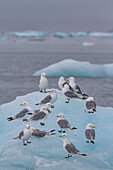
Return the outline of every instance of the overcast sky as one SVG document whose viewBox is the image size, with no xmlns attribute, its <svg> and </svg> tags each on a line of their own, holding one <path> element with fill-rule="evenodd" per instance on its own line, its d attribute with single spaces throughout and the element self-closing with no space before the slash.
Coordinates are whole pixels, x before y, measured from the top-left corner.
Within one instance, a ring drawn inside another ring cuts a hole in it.
<svg viewBox="0 0 113 170">
<path fill-rule="evenodd" d="M 77 31 L 106 31 L 113 30 L 113 0 L 0 0 L 0 31 L 22 31 L 27 29 L 28 30 L 40 30 L 49 32 L 62 31 L 66 32 Z"/>
</svg>

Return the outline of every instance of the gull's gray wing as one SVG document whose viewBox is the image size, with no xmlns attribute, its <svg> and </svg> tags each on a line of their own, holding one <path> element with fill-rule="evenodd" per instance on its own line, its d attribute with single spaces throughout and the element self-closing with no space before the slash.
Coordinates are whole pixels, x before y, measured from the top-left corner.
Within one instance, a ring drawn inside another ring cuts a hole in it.
<svg viewBox="0 0 113 170">
<path fill-rule="evenodd" d="M 45 104 L 49 102 L 50 102 L 51 98 L 52 99 L 51 95 L 46 96 L 40 103 L 43 104 Z"/>
<path fill-rule="evenodd" d="M 15 116 L 16 119 L 24 117 L 29 111 L 29 110 L 25 108 L 26 109 L 24 109 L 17 114 Z"/>
<path fill-rule="evenodd" d="M 65 149 L 66 149 L 68 153 L 73 154 L 79 154 L 80 152 L 81 151 L 77 150 L 75 146 L 71 143 L 70 144 L 66 144 Z"/>
<path fill-rule="evenodd" d="M 34 110 L 34 114 L 36 114 L 41 110 Z"/>
<path fill-rule="evenodd" d="M 72 98 L 79 98 L 80 100 L 80 97 L 72 91 L 68 90 L 70 91 L 67 91 L 64 93 L 67 97 Z"/>
<path fill-rule="evenodd" d="M 93 139 L 94 141 L 95 137 L 95 130 L 93 128 L 91 131 L 91 139 Z"/>
<path fill-rule="evenodd" d="M 33 136 L 38 137 L 40 138 L 45 136 L 47 133 L 46 131 L 34 131 L 32 134 Z"/>
<path fill-rule="evenodd" d="M 86 108 L 89 109 L 96 109 L 96 105 L 95 101 L 87 101 L 86 104 Z"/>
<path fill-rule="evenodd" d="M 95 133 L 94 129 L 90 130 L 91 129 L 86 129 L 85 134 L 86 138 L 90 140 L 93 139 L 95 139 Z"/>
<path fill-rule="evenodd" d="M 60 128 L 64 129 L 62 128 L 70 128 L 71 127 L 69 123 L 66 119 L 62 119 L 57 122 L 57 123 L 60 127 Z"/>
<path fill-rule="evenodd" d="M 21 131 L 18 137 L 19 137 L 20 140 L 21 138 L 22 137 L 24 136 L 24 131 Z"/>
<path fill-rule="evenodd" d="M 91 138 L 91 130 L 90 129 L 86 129 L 85 132 L 85 134 L 86 138 L 90 140 Z"/>
<path fill-rule="evenodd" d="M 79 86 L 77 85 L 76 84 L 76 89 L 78 92 L 78 93 L 82 95 L 82 92 Z"/>
<path fill-rule="evenodd" d="M 35 121 L 43 119 L 46 115 L 46 113 L 42 111 L 39 112 L 30 118 L 29 120 L 34 120 Z"/>
</svg>

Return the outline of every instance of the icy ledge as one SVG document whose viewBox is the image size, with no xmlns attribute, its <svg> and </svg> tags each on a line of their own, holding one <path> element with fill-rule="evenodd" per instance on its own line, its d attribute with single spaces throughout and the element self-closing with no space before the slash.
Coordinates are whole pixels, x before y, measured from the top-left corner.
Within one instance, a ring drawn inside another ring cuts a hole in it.
<svg viewBox="0 0 113 170">
<path fill-rule="evenodd" d="M 64 169 L 77 169 L 81 170 L 86 169 L 88 170 L 113 169 L 113 135 L 112 131 L 113 127 L 113 108 L 107 108 L 97 107 L 97 112 L 94 114 L 89 114 L 84 112 L 85 102 L 80 100 L 75 99 L 71 100 L 69 104 L 65 104 L 65 98 L 63 97 L 61 92 L 57 90 L 58 94 L 58 99 L 55 104 L 55 108 L 51 114 L 45 122 L 45 127 L 40 126 L 38 122 L 29 124 L 30 126 L 41 129 L 46 130 L 56 129 L 56 135 L 46 138 L 39 139 L 35 138 L 31 138 L 30 140 L 32 143 L 26 146 L 23 146 L 22 141 L 18 140 L 11 139 L 19 134 L 18 133 L 24 129 L 25 124 L 21 119 L 10 122 L 7 121 L 7 117 L 12 116 L 20 111 L 22 107 L 18 105 L 24 101 L 29 103 L 33 110 L 39 108 L 35 104 L 47 94 L 43 94 L 39 92 L 35 92 L 28 94 L 24 96 L 18 97 L 13 101 L 9 103 L 4 104 L 0 106 L 0 168 L 5 170 L 9 169 L 13 170 L 17 169 L 21 170 L 28 169 L 47 169 L 51 170 Z M 64 158 L 67 154 L 63 149 L 62 145 L 63 143 L 61 138 L 59 138 L 58 127 L 56 124 L 56 120 L 57 120 L 56 116 L 59 113 L 64 113 L 67 120 L 68 119 L 72 126 L 77 126 L 77 136 L 75 136 L 73 132 L 67 132 L 73 144 L 82 152 L 87 154 L 87 157 L 82 157 L 77 155 L 73 155 L 73 157 L 69 159 Z M 85 128 L 88 123 L 91 123 L 96 126 L 96 136 L 95 145 L 86 143 L 85 134 Z"/>
<path fill-rule="evenodd" d="M 88 62 L 82 62 L 70 59 L 66 59 L 64 60 L 63 60 L 57 63 L 50 65 L 47 67 L 37 71 L 37 72 L 34 73 L 34 76 L 41 76 L 39 75 L 43 72 L 45 72 L 48 77 L 56 77 L 65 76 L 84 77 L 113 77 L 113 63 L 111 64 L 106 64 L 102 65 L 96 64 L 92 64 Z"/>
</svg>

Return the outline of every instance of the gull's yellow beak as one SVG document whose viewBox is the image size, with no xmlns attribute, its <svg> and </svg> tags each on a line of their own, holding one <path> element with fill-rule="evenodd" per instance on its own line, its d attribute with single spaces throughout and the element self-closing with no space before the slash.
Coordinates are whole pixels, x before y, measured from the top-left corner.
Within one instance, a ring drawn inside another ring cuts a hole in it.
<svg viewBox="0 0 113 170">
<path fill-rule="evenodd" d="M 49 90 L 48 92 L 53 92 Z"/>
<path fill-rule="evenodd" d="M 93 126 L 93 128 L 96 128 L 96 126 Z"/>
<path fill-rule="evenodd" d="M 47 109 L 44 109 L 48 111 L 49 111 L 48 107 Z"/>
<path fill-rule="evenodd" d="M 59 117 L 61 116 L 57 116 L 55 117 Z"/>
<path fill-rule="evenodd" d="M 23 106 L 23 104 L 20 104 L 20 106 Z"/>
<path fill-rule="evenodd" d="M 64 85 L 61 87 L 64 88 Z"/>
<path fill-rule="evenodd" d="M 34 129 L 34 131 L 40 131 L 38 129 Z"/>
<path fill-rule="evenodd" d="M 63 137 L 61 134 L 59 137 Z"/>
<path fill-rule="evenodd" d="M 46 75 L 43 76 L 46 77 Z"/>
<path fill-rule="evenodd" d="M 69 81 L 69 79 L 65 79 L 65 81 Z"/>
<path fill-rule="evenodd" d="M 51 105 L 51 108 L 54 108 L 54 105 Z"/>
</svg>

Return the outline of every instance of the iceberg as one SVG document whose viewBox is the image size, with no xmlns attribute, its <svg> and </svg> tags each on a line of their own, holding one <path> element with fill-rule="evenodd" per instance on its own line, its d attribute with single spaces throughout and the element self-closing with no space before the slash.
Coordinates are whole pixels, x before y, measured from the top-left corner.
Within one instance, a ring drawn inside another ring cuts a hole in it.
<svg viewBox="0 0 113 170">
<path fill-rule="evenodd" d="M 69 104 L 65 104 L 65 98 L 62 94 L 61 91 L 57 90 L 58 96 L 58 100 L 54 103 L 55 107 L 50 115 L 45 122 L 45 126 L 43 127 L 37 122 L 28 124 L 33 127 L 43 130 L 47 130 L 56 129 L 56 135 L 45 138 L 40 139 L 33 137 L 29 138 L 32 143 L 24 147 L 21 140 L 13 140 L 13 138 L 17 136 L 24 128 L 26 124 L 20 119 L 12 121 L 11 122 L 7 121 L 7 117 L 12 116 L 21 110 L 19 104 L 24 101 L 28 102 L 33 110 L 37 109 L 36 103 L 47 94 L 43 94 L 37 91 L 23 96 L 17 97 L 14 101 L 1 105 L 0 106 L 0 168 L 5 170 L 9 169 L 13 170 L 18 169 L 46 169 L 50 170 L 64 169 L 77 169 L 81 170 L 85 169 L 89 170 L 102 169 L 113 169 L 113 154 L 112 150 L 113 146 L 113 135 L 112 131 L 113 127 L 113 108 L 105 108 L 97 106 L 97 112 L 93 114 L 89 114 L 84 112 L 85 105 L 85 101 L 77 99 L 72 99 Z M 61 138 L 59 138 L 60 133 L 58 132 L 59 128 L 56 123 L 57 119 L 56 117 L 59 113 L 63 113 L 72 126 L 76 126 L 78 129 L 76 130 L 77 134 L 76 137 L 74 132 L 66 131 L 71 141 L 82 153 L 86 153 L 88 157 L 82 157 L 78 155 L 73 155 L 73 157 L 68 159 L 64 158 L 67 154 L 63 148 L 63 142 Z M 86 143 L 85 132 L 85 128 L 88 123 L 91 123 L 96 126 L 95 130 L 96 134 L 95 144 Z"/>
<path fill-rule="evenodd" d="M 68 34 L 61 32 L 56 32 L 54 35 L 54 37 L 63 38 L 68 37 Z"/>
<path fill-rule="evenodd" d="M 34 31 L 30 30 L 26 30 L 22 32 L 13 32 L 12 34 L 17 37 L 42 37 L 46 36 L 46 33 L 41 31 Z"/>
<path fill-rule="evenodd" d="M 102 78 L 107 77 L 113 77 L 113 63 L 111 64 L 102 64 L 104 65 L 96 64 L 92 64 L 89 62 L 83 62 L 71 59 L 67 59 L 63 60 L 57 63 L 51 65 L 47 67 L 40 70 L 39 70 L 32 75 L 37 76 L 41 76 L 39 75 L 43 72 L 45 72 L 48 77 L 58 77 L 62 76 L 67 77 L 71 76 L 78 77 L 84 77 L 93 78 L 104 77 Z"/>
</svg>

